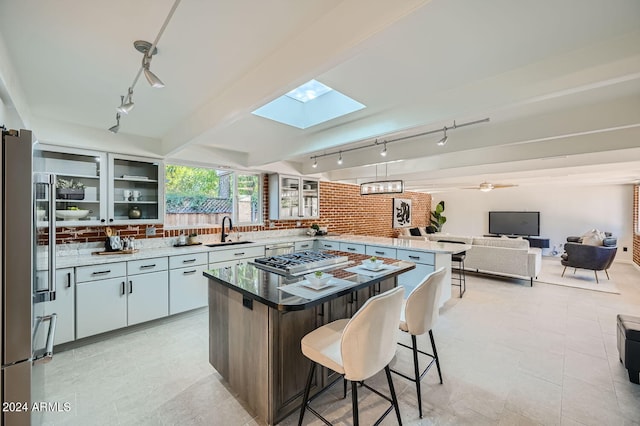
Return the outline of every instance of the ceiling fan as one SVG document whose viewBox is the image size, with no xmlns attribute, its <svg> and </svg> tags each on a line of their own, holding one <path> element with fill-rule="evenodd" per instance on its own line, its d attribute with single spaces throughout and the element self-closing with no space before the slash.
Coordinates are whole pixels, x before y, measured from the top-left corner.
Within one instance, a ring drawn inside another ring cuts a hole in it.
<svg viewBox="0 0 640 426">
<path fill-rule="evenodd" d="M 487 182 L 483 182 L 479 185 L 477 186 L 467 187 L 463 188 L 466 189 L 478 189 L 483 192 L 488 192 L 494 189 L 507 188 L 512 187 L 516 187 L 519 185 L 511 184 L 494 184 Z"/>
</svg>

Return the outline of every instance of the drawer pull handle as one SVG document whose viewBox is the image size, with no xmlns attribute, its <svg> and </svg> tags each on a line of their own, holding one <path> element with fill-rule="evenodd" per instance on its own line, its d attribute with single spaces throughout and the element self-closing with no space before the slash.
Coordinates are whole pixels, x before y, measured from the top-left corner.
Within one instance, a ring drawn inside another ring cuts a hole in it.
<svg viewBox="0 0 640 426">
<path fill-rule="evenodd" d="M 415 256 L 409 255 L 408 257 L 412 259 L 419 260 L 420 258 L 419 256 Z"/>
<path fill-rule="evenodd" d="M 302 248 L 306 248 L 309 247 L 309 244 L 305 244 L 301 245 Z"/>
<path fill-rule="evenodd" d="M 355 251 L 357 249 L 352 247 L 347 247 L 347 249 L 351 251 Z"/>
<path fill-rule="evenodd" d="M 386 254 L 384 253 L 386 252 L 379 251 L 375 251 L 375 254 L 382 255 Z"/>
<path fill-rule="evenodd" d="M 182 263 L 191 263 L 196 261 L 196 259 L 185 259 L 187 260 L 183 260 Z"/>
<path fill-rule="evenodd" d="M 105 270 L 103 271 L 96 271 L 92 272 L 92 275 L 99 275 L 111 273 L 111 270 Z"/>
<path fill-rule="evenodd" d="M 197 272 L 197 270 L 191 270 L 187 271 L 183 271 L 183 274 L 192 274 Z"/>
<path fill-rule="evenodd" d="M 244 252 L 240 252 L 238 253 L 234 253 L 234 256 L 241 256 L 246 254 Z"/>
<path fill-rule="evenodd" d="M 141 269 L 153 268 L 156 267 L 156 264 L 151 264 L 149 265 L 141 265 L 140 268 Z"/>
</svg>

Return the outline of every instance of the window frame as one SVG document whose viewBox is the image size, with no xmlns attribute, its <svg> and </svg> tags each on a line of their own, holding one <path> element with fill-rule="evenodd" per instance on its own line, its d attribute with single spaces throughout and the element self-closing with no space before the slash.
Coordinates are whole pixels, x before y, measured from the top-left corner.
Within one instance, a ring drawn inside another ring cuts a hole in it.
<svg viewBox="0 0 640 426">
<path fill-rule="evenodd" d="M 233 226 L 264 226 L 264 196 L 263 192 L 264 188 L 264 173 L 262 172 L 237 169 L 219 166 L 196 163 L 178 161 L 164 160 L 165 178 L 166 180 L 166 166 L 177 166 L 206 169 L 226 172 L 232 175 L 232 189 L 233 193 L 232 212 L 232 216 Z M 239 200 L 238 187 L 238 174 L 257 176 L 258 184 L 257 192 L 258 190 L 257 215 L 260 221 L 254 222 L 240 222 L 238 219 Z M 194 226 L 186 225 L 169 226 L 165 225 L 165 229 L 182 229 L 186 227 L 209 228 L 221 228 L 219 224 L 198 224 Z M 163 224 L 167 222 L 166 217 L 168 213 L 166 208 L 167 196 L 166 188 L 167 186 L 165 181 L 164 189 Z"/>
</svg>

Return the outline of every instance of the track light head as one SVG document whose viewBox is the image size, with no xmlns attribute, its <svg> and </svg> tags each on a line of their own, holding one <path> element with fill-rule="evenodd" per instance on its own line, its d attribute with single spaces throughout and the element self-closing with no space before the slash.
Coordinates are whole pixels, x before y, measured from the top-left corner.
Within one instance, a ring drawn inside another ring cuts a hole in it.
<svg viewBox="0 0 640 426">
<path fill-rule="evenodd" d="M 385 157 L 387 155 L 387 151 L 386 142 L 384 142 L 384 147 L 382 151 L 380 153 L 381 156 Z"/>
<path fill-rule="evenodd" d="M 131 87 L 130 87 L 128 91 L 128 93 L 127 97 L 121 97 L 121 105 L 117 108 L 117 112 L 127 114 L 133 109 L 135 105 L 133 101 L 132 100 L 133 91 Z M 127 102 L 125 103 L 125 99 L 127 99 Z"/>
<path fill-rule="evenodd" d="M 446 145 L 447 141 L 448 141 L 448 137 L 446 133 L 447 131 L 447 127 L 445 126 L 443 130 L 444 134 L 443 138 L 438 141 L 437 144 L 438 146 L 442 146 Z"/>
<path fill-rule="evenodd" d="M 338 157 L 337 163 L 338 165 L 342 165 L 343 163 L 342 153 L 340 151 L 339 155 L 339 159 Z"/>
<path fill-rule="evenodd" d="M 313 168 L 317 168 L 318 165 L 317 158 L 314 158 L 314 163 L 312 165 Z"/>
<path fill-rule="evenodd" d="M 120 124 L 119 122 L 120 120 L 120 113 L 117 113 L 116 116 L 116 124 L 108 129 L 111 132 L 115 134 L 118 133 Z"/>
<path fill-rule="evenodd" d="M 143 66 L 144 74 L 146 78 L 150 85 L 154 88 L 161 88 L 165 87 L 164 83 L 149 69 L 150 63 L 151 58 L 144 54 L 143 59 Z"/>
</svg>

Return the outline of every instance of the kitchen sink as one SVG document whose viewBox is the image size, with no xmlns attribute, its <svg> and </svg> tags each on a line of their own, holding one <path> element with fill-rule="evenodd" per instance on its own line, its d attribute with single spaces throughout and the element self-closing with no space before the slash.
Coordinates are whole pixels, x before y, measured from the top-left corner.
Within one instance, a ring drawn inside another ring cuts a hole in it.
<svg viewBox="0 0 640 426">
<path fill-rule="evenodd" d="M 211 247 L 219 247 L 233 245 L 239 245 L 252 243 L 252 241 L 234 241 L 232 242 L 222 242 L 216 243 L 206 244 L 206 246 Z"/>
</svg>

